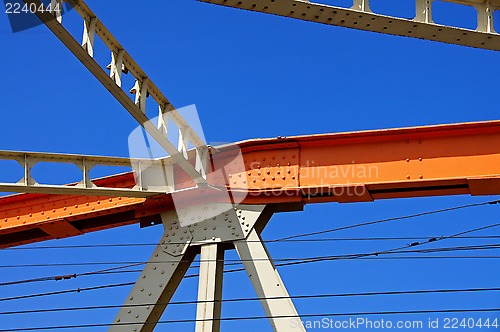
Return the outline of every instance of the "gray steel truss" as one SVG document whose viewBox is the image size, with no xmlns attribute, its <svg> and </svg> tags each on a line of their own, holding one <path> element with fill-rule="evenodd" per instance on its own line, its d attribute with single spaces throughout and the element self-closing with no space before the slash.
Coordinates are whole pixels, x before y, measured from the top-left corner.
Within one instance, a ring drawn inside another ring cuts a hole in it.
<svg viewBox="0 0 500 332">
<path fill-rule="evenodd" d="M 153 331 L 186 271 L 198 252 L 200 252 L 200 266 L 197 311 L 196 316 L 196 332 L 219 332 L 220 328 L 224 249 L 233 243 L 251 280 L 255 290 L 274 330 L 280 332 L 290 331 L 291 319 L 295 319 L 295 331 L 305 331 L 294 305 L 276 268 L 267 250 L 258 233 L 273 214 L 268 211 L 264 212 L 266 206 L 241 206 L 232 208 L 215 217 L 207 219 L 197 223 L 182 227 L 174 211 L 162 215 L 165 232 L 142 273 L 108 331 L 123 331 L 140 332 Z M 199 212 L 212 207 L 208 205 L 200 207 Z M 174 331 L 166 325 L 165 329 Z M 257 222 L 260 226 L 256 227 Z"/>
<path fill-rule="evenodd" d="M 338 7 L 304 0 L 198 0 L 198 1 L 292 18 L 319 23 L 393 35 L 403 36 L 491 50 L 500 50 L 500 35 L 494 30 L 494 11 L 500 9 L 500 0 L 443 0 L 447 2 L 451 2 L 467 6 L 473 6 L 477 12 L 477 26 L 475 30 L 435 23 L 432 16 L 433 0 L 415 0 L 415 17 L 410 19 L 379 14 L 371 10 L 369 0 L 354 0 L 351 8 Z"/>
<path fill-rule="evenodd" d="M 0 183 L 0 192 L 11 192 L 78 195 L 99 196 L 147 197 L 173 191 L 173 179 L 168 179 L 168 186 L 159 186 L 157 174 L 171 171 L 175 161 L 170 157 L 159 159 L 144 159 L 65 154 L 32 152 L 0 151 L 0 161 L 12 160 L 17 162 L 22 169 L 23 177 L 18 181 Z M 92 180 L 88 174 L 95 166 L 115 166 L 128 167 L 135 169 L 147 168 L 148 172 L 137 172 L 135 176 L 136 184 L 131 188 L 120 188 L 98 185 L 99 181 Z M 32 170 L 38 163 L 75 165 L 81 171 L 81 181 L 72 185 L 43 184 L 38 182 L 32 174 Z M 188 158 L 194 158 L 195 151 L 191 150 L 188 154 Z"/>
<path fill-rule="evenodd" d="M 82 18 L 83 34 L 82 43 L 78 42 L 63 25 L 61 12 L 36 11 L 35 13 L 40 19 L 84 65 L 151 136 L 196 183 L 206 184 L 207 165 L 206 161 L 208 148 L 205 143 L 190 125 L 175 109 L 170 102 L 97 17 L 86 4 L 83 0 L 66 0 Z M 96 36 L 101 39 L 108 49 L 111 59 L 111 65 L 103 69 L 94 59 L 94 42 Z M 146 115 L 146 100 L 150 95 L 158 105 L 160 122 L 156 124 Z M 129 92 L 135 95 L 135 100 L 131 99 L 122 87 L 121 77 L 122 73 L 130 73 L 135 79 L 135 85 Z M 172 122 L 183 141 L 171 142 L 166 132 L 168 127 L 161 124 Z M 190 142 L 195 148 L 196 154 L 196 165 L 192 165 L 186 157 L 186 148 Z M 29 7 L 40 8 L 42 3 L 38 0 L 23 0 Z M 60 4 L 62 0 L 52 0 L 53 9 L 56 1 Z"/>
</svg>

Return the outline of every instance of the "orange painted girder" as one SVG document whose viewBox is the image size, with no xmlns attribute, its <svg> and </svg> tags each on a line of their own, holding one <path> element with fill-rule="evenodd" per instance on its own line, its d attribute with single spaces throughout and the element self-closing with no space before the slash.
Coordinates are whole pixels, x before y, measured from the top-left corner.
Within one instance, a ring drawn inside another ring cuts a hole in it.
<svg viewBox="0 0 500 332">
<path fill-rule="evenodd" d="M 374 199 L 461 194 L 484 195 L 500 194 L 500 121 L 487 122 L 319 135 L 246 141 L 212 150 L 212 162 L 216 170 L 224 167 L 225 173 L 209 173 L 209 185 L 221 189 L 231 189 L 234 197 L 241 198 L 245 204 L 268 204 L 370 201 Z M 55 195 L 21 194 L 0 199 L 0 235 L 0 248 L 55 238 L 61 238 L 137 222 L 144 226 L 160 222 L 158 215 L 162 212 L 175 209 L 171 195 L 161 195 L 144 199 Z M 217 189 L 197 188 L 185 191 L 185 202 L 215 202 L 222 198 Z M 130 173 L 98 180 L 110 186 L 131 188 L 134 184 L 134 175 Z M 176 182 L 182 183 L 183 188 L 194 186 L 179 169 L 176 173 Z M 232 164 L 234 157 L 241 152 L 243 157 L 244 167 Z"/>
</svg>

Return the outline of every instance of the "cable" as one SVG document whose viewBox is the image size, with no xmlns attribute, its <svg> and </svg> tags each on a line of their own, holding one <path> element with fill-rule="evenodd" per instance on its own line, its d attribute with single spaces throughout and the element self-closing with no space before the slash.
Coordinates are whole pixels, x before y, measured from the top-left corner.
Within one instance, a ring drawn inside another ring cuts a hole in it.
<svg viewBox="0 0 500 332">
<path fill-rule="evenodd" d="M 79 288 L 68 290 L 57 291 L 51 292 L 41 293 L 25 295 L 10 297 L 0 299 L 0 302 L 15 300 L 22 299 L 47 296 L 64 294 L 71 293 L 80 293 L 86 291 L 118 287 L 134 285 L 136 282 L 127 282 L 129 283 L 110 284 L 83 288 Z"/>
<path fill-rule="evenodd" d="M 48 281 L 56 281 L 73 279 L 81 276 L 85 276 L 105 274 L 122 273 L 119 270 L 144 264 L 130 264 L 128 265 L 101 270 L 79 273 L 60 275 L 56 275 L 37 278 L 27 279 L 0 283 L 0 286 L 6 286 L 22 284 L 35 282 Z"/>
<path fill-rule="evenodd" d="M 423 240 L 440 236 L 422 236 L 418 237 L 370 237 L 334 238 L 301 239 L 280 240 L 276 239 L 270 240 L 262 240 L 261 242 L 274 244 L 291 243 L 329 242 L 358 241 L 396 241 L 403 240 L 410 241 Z M 58 246 L 47 246 L 25 247 L 17 247 L 2 249 L 3 251 L 26 250 L 41 250 L 48 249 L 46 250 L 57 249 L 90 249 L 95 248 L 118 247 L 154 247 L 158 245 L 158 243 L 129 243 L 125 244 L 111 243 L 106 244 L 80 245 Z M 453 238 L 456 239 L 464 240 L 471 239 L 500 239 L 500 235 L 489 235 L 484 236 L 460 236 Z M 170 244 L 185 244 L 185 242 L 170 242 Z M 259 242 L 261 241 L 253 241 L 249 240 L 248 242 Z"/>
<path fill-rule="evenodd" d="M 495 200 L 481 203 L 477 203 L 458 206 L 442 209 L 430 211 L 409 215 L 378 220 L 346 226 L 319 231 L 289 236 L 277 239 L 274 241 L 280 241 L 294 239 L 316 235 L 324 234 L 353 228 L 382 223 L 398 220 L 402 220 L 407 219 L 429 215 L 452 211 L 468 208 L 489 205 L 499 204 L 500 200 Z"/>
<path fill-rule="evenodd" d="M 140 261 L 120 261 L 98 262 L 63 263 L 31 264 L 0 265 L 0 268 L 21 268 L 44 267 L 79 266 L 110 265 L 125 265 L 112 268 L 110 269 L 118 269 L 131 266 L 137 266 L 149 264 L 165 264 L 183 262 L 188 262 L 185 260 L 166 260 L 150 262 Z M 309 257 L 286 257 L 273 259 L 274 262 L 293 261 L 308 261 L 316 259 L 320 260 L 326 258 L 345 258 L 354 257 L 375 256 L 392 253 L 407 253 L 426 252 L 422 250 L 402 250 L 409 248 L 418 246 L 415 244 L 409 244 L 407 245 L 381 251 L 336 255 L 319 256 Z M 494 243 L 496 244 L 475 245 L 451 247 L 444 247 L 429 249 L 427 250 L 434 250 L 434 252 L 447 251 L 460 251 L 469 250 L 492 249 L 496 249 L 500 248 L 500 243 Z M 197 262 L 225 262 L 227 266 L 234 265 L 234 264 L 238 265 L 243 262 L 255 261 L 267 261 L 267 258 L 258 258 L 256 259 L 243 259 L 197 260 Z M 422 245 L 432 242 L 423 242 L 417 245 Z M 200 266 L 196 265 L 190 268 L 197 268 Z M 97 272 L 87 272 L 93 274 Z M 72 277 L 74 274 L 70 274 Z"/>
<path fill-rule="evenodd" d="M 259 301 L 264 300 L 294 299 L 311 299 L 324 298 L 347 297 L 360 297 L 386 295 L 406 295 L 429 294 L 465 293 L 470 293 L 496 291 L 500 291 L 500 287 L 496 287 L 494 288 L 478 288 L 456 289 L 419 290 L 399 291 L 372 292 L 356 293 L 321 294 L 307 295 L 284 296 L 266 297 L 236 298 L 232 299 L 193 301 L 176 301 L 168 302 L 132 304 L 114 305 L 87 306 L 83 307 L 73 307 L 42 309 L 0 312 L 0 315 L 29 314 L 34 313 L 41 313 L 65 311 L 90 310 L 105 309 L 140 307 L 159 305 L 189 305 L 203 303 L 210 303 L 221 302 L 225 303 L 238 302 Z"/>
<path fill-rule="evenodd" d="M 100 327 L 121 326 L 129 326 L 153 324 L 165 324 L 188 323 L 217 320 L 222 321 L 258 320 L 271 318 L 274 319 L 297 318 L 328 317 L 355 316 L 389 315 L 410 314 L 448 313 L 495 312 L 500 312 L 500 308 L 483 308 L 481 309 L 452 309 L 430 310 L 389 311 L 371 312 L 330 313 L 313 314 L 291 315 L 261 316 L 226 317 L 214 319 L 188 319 L 166 320 L 162 320 L 149 323 L 139 322 L 141 323 L 110 323 L 92 324 L 70 325 L 62 326 L 32 327 L 22 328 L 6 329 L 0 330 L 0 332 L 13 332 L 51 330 L 86 328 Z"/>
</svg>

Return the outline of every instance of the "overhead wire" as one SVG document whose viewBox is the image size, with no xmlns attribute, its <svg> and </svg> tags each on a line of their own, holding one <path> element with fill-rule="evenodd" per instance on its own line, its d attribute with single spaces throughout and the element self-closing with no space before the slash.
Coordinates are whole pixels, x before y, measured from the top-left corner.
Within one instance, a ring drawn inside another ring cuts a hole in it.
<svg viewBox="0 0 500 332">
<path fill-rule="evenodd" d="M 81 328 L 107 327 L 116 326 L 132 326 L 156 324 L 169 324 L 192 323 L 207 321 L 239 321 L 276 319 L 295 318 L 300 319 L 318 317 L 336 317 L 353 316 L 393 315 L 406 314 L 404 315 L 439 313 L 475 313 L 500 312 L 500 308 L 482 308 L 478 309 L 448 309 L 426 310 L 389 311 L 375 311 L 359 312 L 337 313 L 321 313 L 294 315 L 251 316 L 229 317 L 198 319 L 186 319 L 164 320 L 160 320 L 152 322 L 128 323 L 105 323 L 62 325 L 39 327 L 15 328 L 0 330 L 0 332 L 21 332 L 49 330 L 74 329 Z"/>
<path fill-rule="evenodd" d="M 67 311 L 89 310 L 106 309 L 112 309 L 124 307 L 128 308 L 149 306 L 158 305 L 189 305 L 203 303 L 213 303 L 220 302 L 224 303 L 257 301 L 266 300 L 294 299 L 292 300 L 303 299 L 333 298 L 352 297 L 386 296 L 397 295 L 410 295 L 433 294 L 465 293 L 492 292 L 500 291 L 500 287 L 493 287 L 489 288 L 476 288 L 454 289 L 417 290 L 395 291 L 372 292 L 350 293 L 337 293 L 323 294 L 301 295 L 262 297 L 250 297 L 214 300 L 201 300 L 179 301 L 152 303 L 109 305 L 88 306 L 74 307 L 66 307 L 43 309 L 37 309 L 0 312 L 0 315 L 10 315 Z"/>
</svg>

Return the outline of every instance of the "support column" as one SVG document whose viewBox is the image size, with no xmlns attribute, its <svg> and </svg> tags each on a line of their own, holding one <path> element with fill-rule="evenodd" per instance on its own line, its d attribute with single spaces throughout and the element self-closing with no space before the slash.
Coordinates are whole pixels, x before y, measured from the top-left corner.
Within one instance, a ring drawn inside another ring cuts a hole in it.
<svg viewBox="0 0 500 332">
<path fill-rule="evenodd" d="M 416 0 L 416 14 L 415 21 L 426 23 L 434 23 L 432 17 L 432 4 L 434 0 Z"/>
<path fill-rule="evenodd" d="M 492 6 L 489 0 L 487 0 L 483 3 L 473 5 L 477 11 L 478 15 L 478 25 L 476 30 L 481 32 L 494 33 L 496 32 L 494 28 L 494 15 L 495 7 Z"/>
<path fill-rule="evenodd" d="M 278 332 L 301 331 L 306 331 L 283 283 L 276 268 L 273 263 L 265 246 L 260 237 L 253 228 L 245 240 L 233 242 L 257 294 L 265 311 L 274 330 Z M 266 299 L 273 297 L 283 297 L 278 299 Z M 286 316 L 290 318 L 275 318 L 280 316 Z"/>
<path fill-rule="evenodd" d="M 188 248 L 183 254 L 176 256 L 166 252 L 164 243 L 160 243 L 156 248 L 140 276 L 119 312 L 108 331 L 113 332 L 150 332 L 154 330 L 157 323 L 160 318 L 197 253 L 196 248 Z M 164 235 L 161 241 L 166 240 Z"/>
<path fill-rule="evenodd" d="M 84 28 L 82 46 L 88 53 L 92 58 L 94 55 L 94 48 L 95 32 L 97 20 L 96 16 L 92 18 L 89 19 L 91 20 L 84 19 Z"/>
<path fill-rule="evenodd" d="M 201 247 L 198 298 L 197 312 L 196 317 L 196 332 L 220 332 L 220 327 L 222 288 L 224 260 L 224 251 L 219 244 L 208 244 Z"/>
<path fill-rule="evenodd" d="M 372 12 L 371 11 L 369 4 L 369 0 L 354 0 L 352 9 L 360 11 L 368 12 Z"/>
</svg>

